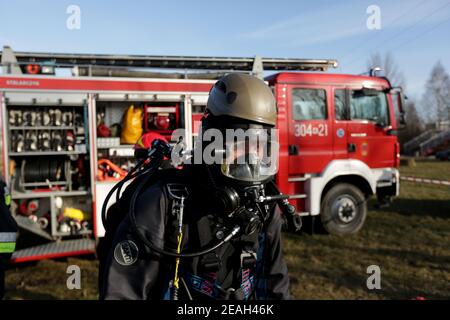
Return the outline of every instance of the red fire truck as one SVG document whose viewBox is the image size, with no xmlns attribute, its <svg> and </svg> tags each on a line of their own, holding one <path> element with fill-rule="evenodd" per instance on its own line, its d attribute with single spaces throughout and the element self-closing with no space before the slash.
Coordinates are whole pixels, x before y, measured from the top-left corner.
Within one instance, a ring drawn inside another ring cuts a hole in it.
<svg viewBox="0 0 450 320">
<path fill-rule="evenodd" d="M 280 168 L 276 178 L 281 191 L 289 195 L 300 216 L 320 217 L 323 226 L 329 233 L 342 235 L 357 232 L 362 226 L 366 216 L 366 199 L 372 194 L 383 200 L 399 194 L 399 148 L 396 133 L 402 118 L 402 91 L 392 87 L 387 79 L 376 77 L 292 71 L 324 71 L 337 65 L 335 60 L 194 57 L 128 56 L 15 53 L 6 46 L 2 53 L 2 67 L 4 75 L 0 76 L 0 108 L 3 174 L 11 188 L 13 214 L 21 229 L 18 246 L 23 248 L 15 253 L 13 261 L 18 262 L 95 252 L 96 239 L 105 235 L 100 216 L 103 199 L 116 182 L 133 164 L 133 144 L 120 139 L 120 125 L 125 113 L 135 109 L 143 113 L 142 131 L 153 131 L 169 138 L 174 129 L 185 128 L 187 145 L 191 147 L 211 87 L 219 75 L 229 72 L 251 72 L 261 76 L 263 71 L 281 71 L 265 78 L 277 99 L 280 148 Z M 196 72 L 184 73 L 147 71 L 148 68 L 168 68 L 208 70 L 202 73 Z M 54 75 L 59 69 L 72 74 L 65 76 Z"/>
</svg>

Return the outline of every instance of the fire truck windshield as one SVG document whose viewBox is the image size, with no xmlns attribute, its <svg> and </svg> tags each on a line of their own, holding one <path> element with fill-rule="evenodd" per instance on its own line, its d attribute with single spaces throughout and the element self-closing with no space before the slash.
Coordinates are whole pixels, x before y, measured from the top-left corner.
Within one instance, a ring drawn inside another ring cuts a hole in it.
<svg viewBox="0 0 450 320">
<path fill-rule="evenodd" d="M 351 119 L 367 120 L 375 122 L 376 124 L 384 127 L 389 125 L 389 116 L 387 100 L 386 93 L 380 91 L 370 90 L 370 93 L 366 90 L 352 90 L 351 94 L 350 109 L 350 113 Z"/>
</svg>

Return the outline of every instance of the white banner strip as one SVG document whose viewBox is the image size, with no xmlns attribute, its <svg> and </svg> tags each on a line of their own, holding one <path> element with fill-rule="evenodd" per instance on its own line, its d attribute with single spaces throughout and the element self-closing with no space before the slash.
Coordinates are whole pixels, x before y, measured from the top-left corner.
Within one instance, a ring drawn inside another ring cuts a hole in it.
<svg viewBox="0 0 450 320">
<path fill-rule="evenodd" d="M 0 242 L 15 242 L 17 237 L 17 233 L 13 232 L 0 232 Z"/>
<path fill-rule="evenodd" d="M 446 185 L 450 186 L 450 181 L 442 180 L 429 179 L 412 177 L 407 177 L 401 176 L 400 179 L 402 180 L 414 182 L 430 184 L 442 185 Z"/>
</svg>

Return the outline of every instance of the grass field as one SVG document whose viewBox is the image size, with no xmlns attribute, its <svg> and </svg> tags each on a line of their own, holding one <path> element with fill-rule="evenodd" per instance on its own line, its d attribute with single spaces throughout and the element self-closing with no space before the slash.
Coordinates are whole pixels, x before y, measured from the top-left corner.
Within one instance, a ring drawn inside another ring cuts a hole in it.
<svg viewBox="0 0 450 320">
<path fill-rule="evenodd" d="M 450 188 L 441 186 L 419 185 L 404 181 L 401 186 L 401 194 L 389 209 L 375 210 L 373 200 L 369 202 L 370 209 L 366 224 L 362 230 L 356 235 L 341 237 L 326 235 L 284 235 L 284 249 L 291 280 L 291 291 L 295 299 L 411 299 L 417 296 L 422 296 L 428 299 L 450 299 Z M 97 299 L 97 263 L 93 257 L 41 261 L 37 263 L 15 267 L 7 272 L 7 299 Z M 416 167 L 401 167 L 402 174 L 415 176 L 450 180 L 450 162 L 419 161 Z M 66 286 L 66 267 L 72 264 L 79 265 L 82 271 L 82 290 L 68 290 Z M 367 290 L 366 283 L 368 275 L 366 271 L 369 265 L 378 265 L 381 270 L 381 290 Z"/>
<path fill-rule="evenodd" d="M 450 181 L 450 166 L 448 161 L 438 161 L 429 159 L 431 160 L 422 160 L 418 161 L 416 166 L 407 166 L 401 167 L 401 171 L 402 175 L 407 176 L 413 176 L 421 178 L 425 178 L 442 180 L 446 180 Z"/>
</svg>

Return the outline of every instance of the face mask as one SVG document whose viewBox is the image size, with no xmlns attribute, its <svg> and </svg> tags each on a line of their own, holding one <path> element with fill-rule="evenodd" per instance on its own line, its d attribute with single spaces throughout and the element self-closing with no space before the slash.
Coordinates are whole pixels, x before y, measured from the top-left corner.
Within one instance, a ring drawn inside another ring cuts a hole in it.
<svg viewBox="0 0 450 320">
<path fill-rule="evenodd" d="M 269 139 L 267 139 L 267 134 L 265 130 L 251 130 L 251 134 L 245 141 L 229 142 L 225 142 L 225 159 L 221 166 L 221 173 L 226 177 L 238 181 L 252 183 L 260 183 L 266 181 L 276 174 L 278 169 L 278 157 L 276 145 Z"/>
</svg>

